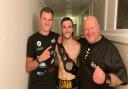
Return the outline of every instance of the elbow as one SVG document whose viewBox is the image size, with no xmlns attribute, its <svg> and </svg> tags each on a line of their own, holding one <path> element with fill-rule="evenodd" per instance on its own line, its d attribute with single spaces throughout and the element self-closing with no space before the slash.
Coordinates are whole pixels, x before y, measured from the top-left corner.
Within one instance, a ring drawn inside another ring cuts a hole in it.
<svg viewBox="0 0 128 89">
<path fill-rule="evenodd" d="M 29 73 L 30 71 L 30 69 L 28 65 L 25 65 L 26 69 L 26 72 Z"/>
<path fill-rule="evenodd" d="M 29 73 L 30 71 L 30 69 L 29 71 L 26 67 L 26 72 Z"/>
</svg>

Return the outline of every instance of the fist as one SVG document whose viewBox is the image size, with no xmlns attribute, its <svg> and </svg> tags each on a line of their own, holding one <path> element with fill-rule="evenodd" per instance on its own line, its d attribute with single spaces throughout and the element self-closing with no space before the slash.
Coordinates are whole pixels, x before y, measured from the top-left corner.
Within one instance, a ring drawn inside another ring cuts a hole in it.
<svg viewBox="0 0 128 89">
<path fill-rule="evenodd" d="M 105 74 L 103 70 L 99 67 L 96 67 L 96 68 L 93 74 L 93 81 L 97 84 L 103 84 L 105 81 Z"/>
</svg>

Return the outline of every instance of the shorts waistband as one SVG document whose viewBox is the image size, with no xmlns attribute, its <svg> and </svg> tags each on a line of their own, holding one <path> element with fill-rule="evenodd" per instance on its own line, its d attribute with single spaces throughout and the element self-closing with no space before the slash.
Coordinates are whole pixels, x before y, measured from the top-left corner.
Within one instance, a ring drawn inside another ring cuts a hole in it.
<svg viewBox="0 0 128 89">
<path fill-rule="evenodd" d="M 59 87 L 63 89 L 70 89 L 78 86 L 76 77 L 75 79 L 71 80 L 64 80 L 58 79 L 58 84 L 57 82 L 58 86 Z"/>
</svg>

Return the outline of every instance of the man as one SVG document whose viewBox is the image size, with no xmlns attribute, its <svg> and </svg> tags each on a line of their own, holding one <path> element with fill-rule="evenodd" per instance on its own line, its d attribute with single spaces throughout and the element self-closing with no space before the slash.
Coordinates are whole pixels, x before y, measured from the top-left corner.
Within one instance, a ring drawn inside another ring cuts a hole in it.
<svg viewBox="0 0 128 89">
<path fill-rule="evenodd" d="M 54 60 L 55 53 L 55 49 L 58 36 L 59 35 L 55 33 L 50 31 L 51 28 L 53 24 L 53 12 L 51 8 L 46 7 L 42 9 L 40 13 L 40 23 L 41 27 L 39 32 L 36 33 L 29 37 L 27 45 L 27 49 L 26 66 L 26 71 L 29 72 L 29 84 L 28 89 L 56 89 L 56 82 L 55 84 L 56 79 L 55 64 L 54 66 L 55 58 Z"/>
<path fill-rule="evenodd" d="M 62 40 L 63 38 L 62 44 L 59 44 L 58 46 L 58 50 L 57 54 L 58 58 L 58 67 L 59 65 L 58 71 L 59 69 L 58 76 L 58 89 L 77 89 L 78 85 L 77 84 L 77 75 L 78 71 L 77 64 L 77 58 L 80 52 L 80 45 L 77 41 L 73 39 L 73 21 L 68 17 L 64 17 L 61 22 Z"/>
<path fill-rule="evenodd" d="M 97 17 L 92 16 L 88 16 L 84 22 L 83 24 L 84 32 L 84 38 L 80 40 L 81 46 L 81 50 L 79 64 L 80 67 L 78 68 L 80 69 L 79 74 L 79 85 L 80 83 L 79 89 L 114 89 L 114 87 L 124 84 L 128 83 L 128 81 L 126 69 L 123 62 L 121 57 L 116 47 L 107 39 L 103 36 L 101 35 L 100 30 L 100 26 L 96 18 Z"/>
</svg>

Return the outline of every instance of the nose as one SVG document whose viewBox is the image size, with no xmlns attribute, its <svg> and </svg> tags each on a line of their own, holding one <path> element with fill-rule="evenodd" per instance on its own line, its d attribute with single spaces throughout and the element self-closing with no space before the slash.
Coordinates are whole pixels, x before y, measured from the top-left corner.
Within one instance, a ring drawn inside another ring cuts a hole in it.
<svg viewBox="0 0 128 89">
<path fill-rule="evenodd" d="M 49 22 L 50 21 L 46 20 L 46 24 L 49 24 Z"/>
<path fill-rule="evenodd" d="M 67 28 L 65 28 L 65 32 L 68 32 L 70 30 Z"/>
</svg>

